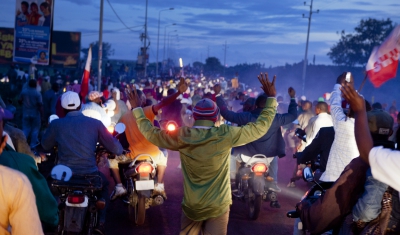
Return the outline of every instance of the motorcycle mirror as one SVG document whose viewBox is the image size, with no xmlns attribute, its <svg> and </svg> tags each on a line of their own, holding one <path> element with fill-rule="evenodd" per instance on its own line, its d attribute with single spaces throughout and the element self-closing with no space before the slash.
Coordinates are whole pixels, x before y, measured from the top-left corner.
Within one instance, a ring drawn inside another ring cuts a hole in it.
<svg viewBox="0 0 400 235">
<path fill-rule="evenodd" d="M 126 128 L 125 124 L 121 123 L 119 123 L 114 126 L 114 130 L 119 134 L 123 133 L 126 129 Z"/>
<path fill-rule="evenodd" d="M 69 181 L 72 175 L 72 170 L 68 167 L 64 165 L 57 165 L 52 169 L 51 173 L 51 177 L 54 179 L 62 181 Z"/>
<path fill-rule="evenodd" d="M 314 180 L 314 176 L 312 171 L 310 167 L 307 167 L 303 169 L 303 179 L 308 182 L 313 182 Z"/>
</svg>

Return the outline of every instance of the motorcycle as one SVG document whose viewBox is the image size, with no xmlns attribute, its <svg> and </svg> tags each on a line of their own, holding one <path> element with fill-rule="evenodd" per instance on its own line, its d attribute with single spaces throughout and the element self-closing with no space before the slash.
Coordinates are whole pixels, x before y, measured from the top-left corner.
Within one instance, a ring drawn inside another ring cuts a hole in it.
<svg viewBox="0 0 400 235">
<path fill-rule="evenodd" d="M 268 175 L 269 166 L 273 158 L 268 158 L 264 155 L 260 154 L 257 154 L 251 157 L 240 154 L 238 158 L 239 158 L 240 162 L 240 166 L 237 173 L 235 178 L 236 190 L 232 190 L 233 198 L 241 200 L 246 203 L 247 217 L 251 220 L 255 220 L 258 218 L 261 208 L 262 201 L 270 201 L 271 207 L 276 207 L 274 203 L 277 203 L 277 196 L 276 192 L 269 190 L 270 183 L 274 183 L 274 179 Z"/>
<path fill-rule="evenodd" d="M 62 235 L 71 233 L 84 234 L 90 235 L 96 232 L 101 234 L 99 230 L 94 231 L 98 224 L 98 211 L 104 209 L 105 205 L 105 201 L 99 200 L 98 196 L 103 187 L 103 184 L 101 176 L 97 174 L 91 175 L 84 175 L 74 174 L 69 167 L 62 165 L 56 165 L 51 171 L 50 175 L 53 180 L 51 183 L 51 188 L 54 194 L 58 196 L 60 201 L 59 206 L 59 217 L 58 234 Z M 116 133 L 115 137 L 121 134 L 125 131 L 125 124 L 118 124 L 113 127 L 113 132 Z M 101 145 L 97 145 L 96 150 L 96 157 L 103 155 L 106 151 Z M 113 156 L 111 153 L 109 156 Z"/>
<path fill-rule="evenodd" d="M 118 163 L 120 177 L 127 191 L 127 196 L 123 199 L 128 205 L 129 219 L 137 225 L 142 225 L 145 220 L 146 209 L 148 209 L 152 206 L 158 206 L 163 204 L 166 198 L 165 195 L 158 194 L 154 189 L 155 185 L 157 182 L 157 166 L 152 156 L 145 154 L 140 154 L 130 161 Z M 173 131 L 177 130 L 177 125 L 173 120 L 168 122 L 160 123 L 161 126 L 168 131 Z"/>
<path fill-rule="evenodd" d="M 98 175 L 81 175 L 73 174 L 69 167 L 62 165 L 57 165 L 52 169 L 51 174 L 53 181 L 51 184 L 53 191 L 57 190 L 60 199 L 59 210 L 59 217 L 58 234 L 62 235 L 72 233 L 92 235 L 98 223 L 98 210 L 103 209 L 105 205 L 103 201 L 99 201 L 99 198 L 95 195 L 102 190 L 102 178 Z"/>
<path fill-rule="evenodd" d="M 317 200 L 323 195 L 324 195 L 327 189 L 331 188 L 334 183 L 335 182 L 319 182 L 319 183 L 315 180 L 313 171 L 311 167 L 305 167 L 303 170 L 303 179 L 307 182 L 314 183 L 314 184 L 304 195 L 301 199 L 301 201 L 308 201 L 310 205 L 311 204 L 312 204 Z M 297 226 L 298 230 L 304 234 L 306 234 L 307 228 L 303 226 L 303 224 L 299 218 L 300 218 L 300 213 L 296 207 L 296 210 L 294 210 L 287 212 L 287 217 L 296 219 L 297 223 Z"/>
</svg>

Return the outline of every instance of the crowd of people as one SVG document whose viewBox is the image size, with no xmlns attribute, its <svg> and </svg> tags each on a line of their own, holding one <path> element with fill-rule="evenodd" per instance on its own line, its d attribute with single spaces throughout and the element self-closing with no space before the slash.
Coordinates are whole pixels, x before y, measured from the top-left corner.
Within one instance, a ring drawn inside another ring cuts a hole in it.
<svg viewBox="0 0 400 235">
<path fill-rule="evenodd" d="M 94 85 L 96 78 L 92 77 L 88 94 L 83 94 L 80 82 L 46 78 L 9 81 L 14 90 L 20 89 L 19 105 L 13 103 L 12 97 L 1 97 L 0 102 L 0 127 L 3 134 L 0 151 L 0 178 L 4 182 L 0 192 L 9 184 L 11 175 L 17 182 L 12 189 L 25 200 L 33 200 L 36 194 L 36 208 L 23 206 L 9 198 L 0 196 L 1 205 L 8 205 L 0 218 L 0 231 L 15 231 L 32 225 L 31 234 L 42 234 L 43 230 L 52 229 L 58 224 L 57 204 L 37 166 L 45 160 L 44 155 L 36 152 L 36 146 L 40 144 L 47 150 L 58 146 L 58 163 L 67 165 L 78 174 L 99 174 L 106 183 L 106 177 L 99 171 L 94 153 L 97 141 L 118 156 L 107 161 L 116 185 L 114 191 L 109 193 L 105 182 L 100 197 L 107 206 L 109 201 L 127 193 L 118 174 L 118 164 L 145 153 L 150 155 L 156 160 L 158 180 L 154 190 L 167 198 L 168 189 L 164 188 L 164 175 L 167 168 L 168 153 L 165 149 L 179 151 L 184 179 L 185 192 L 182 204 L 181 234 L 197 234 L 201 231 L 213 234 L 226 234 L 229 217 L 229 207 L 232 203 L 231 195 L 235 190 L 233 182 L 237 163 L 247 156 L 263 153 L 269 160 L 269 173 L 274 181 L 269 190 L 279 193 L 278 178 L 278 160 L 285 156 L 293 159 L 293 172 L 286 172 L 292 176 L 287 188 L 295 187 L 304 167 L 318 159 L 320 166 L 316 173 L 318 180 L 326 182 L 336 182 L 319 206 L 332 202 L 332 210 L 346 205 L 347 211 L 341 210 L 337 217 L 344 217 L 351 213 L 359 229 L 365 228 L 381 214 L 381 203 L 385 194 L 398 195 L 400 188 L 398 177 L 400 164 L 398 160 L 400 135 L 398 128 L 400 118 L 394 102 L 387 112 L 381 103 L 370 104 L 354 90 L 354 79 L 351 73 L 345 72 L 332 82 L 333 90 L 328 100 L 321 98 L 314 102 L 297 96 L 295 89 L 288 87 L 286 95 L 277 95 L 275 81 L 279 83 L 279 78 L 270 79 L 267 74 L 260 74 L 261 90 L 247 90 L 235 79 L 228 81 L 221 77 L 207 78 L 201 75 L 192 75 L 185 79 L 177 77 L 166 81 L 159 79 L 144 79 L 133 81 L 116 81 L 105 79 L 99 92 Z M 131 152 L 122 155 L 122 146 L 106 129 L 122 122 L 126 125 L 125 135 Z M 335 212 L 308 216 L 325 229 L 331 225 Z M 352 194 L 344 196 L 333 203 L 329 195 L 344 189 L 339 186 L 357 184 Z M 168 132 L 155 126 L 165 120 L 174 120 L 179 128 L 176 132 Z M 346 173 L 358 166 L 360 178 L 354 179 L 346 178 Z M 12 124 L 19 110 L 23 110 L 20 129 Z M 103 230 L 106 217 L 104 208 L 100 216 L 99 230 Z M 306 137 L 301 141 L 296 135 L 296 128 L 304 131 Z M 24 225 L 20 225 L 25 213 L 33 219 Z M 316 209 L 309 205 L 301 205 L 306 214 Z M 400 222 L 391 218 L 387 226 L 397 226 Z M 281 204 L 277 201 L 270 206 L 280 208 Z M 400 204 L 392 204 L 399 209 Z M 16 192 L 27 192 L 22 195 Z"/>
</svg>

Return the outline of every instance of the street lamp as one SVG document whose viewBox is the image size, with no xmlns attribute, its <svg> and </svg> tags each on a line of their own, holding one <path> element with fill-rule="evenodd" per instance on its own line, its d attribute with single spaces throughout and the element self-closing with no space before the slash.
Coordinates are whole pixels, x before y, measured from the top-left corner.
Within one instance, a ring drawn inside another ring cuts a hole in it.
<svg viewBox="0 0 400 235">
<path fill-rule="evenodd" d="M 159 11 L 158 25 L 158 29 L 157 44 L 156 62 L 156 78 L 158 74 L 158 63 L 159 47 L 159 43 L 160 27 L 160 15 L 162 11 L 174 10 L 174 8 L 170 8 L 168 9 L 164 9 Z"/>
<path fill-rule="evenodd" d="M 167 51 L 167 61 L 170 58 L 171 54 L 171 52 L 172 40 L 170 40 L 170 36 L 174 37 L 175 36 L 177 37 L 177 41 L 179 41 L 179 36 L 178 34 L 174 35 L 170 35 L 170 33 L 175 32 L 178 30 L 175 30 L 168 33 Z"/>
<path fill-rule="evenodd" d="M 148 4 L 148 0 L 146 0 L 146 4 L 145 19 L 145 27 L 144 44 L 144 49 L 143 47 L 144 53 L 144 76 L 146 79 L 147 75 L 147 47 L 146 43 L 147 35 L 147 16 Z"/>
<path fill-rule="evenodd" d="M 163 62 L 165 59 L 165 54 L 166 40 L 167 39 L 166 36 L 167 35 L 166 32 L 166 28 L 170 26 L 174 26 L 177 24 L 175 23 L 168 25 L 165 26 L 164 31 L 164 42 L 163 57 Z"/>
<path fill-rule="evenodd" d="M 169 56 L 170 52 L 169 54 L 170 50 L 170 33 L 177 32 L 177 30 L 173 30 L 173 31 L 168 32 L 168 36 L 167 49 L 167 61 L 169 58 Z M 179 35 L 174 35 L 177 36 Z"/>
<path fill-rule="evenodd" d="M 171 26 L 175 26 L 176 24 L 177 23 L 172 23 L 174 24 L 166 25 L 164 28 L 164 41 L 163 56 L 163 61 L 165 60 L 165 56 L 166 42 L 166 38 L 167 40 L 166 35 L 166 31 L 167 27 Z M 164 65 L 162 70 L 163 72 L 164 70 Z"/>
</svg>

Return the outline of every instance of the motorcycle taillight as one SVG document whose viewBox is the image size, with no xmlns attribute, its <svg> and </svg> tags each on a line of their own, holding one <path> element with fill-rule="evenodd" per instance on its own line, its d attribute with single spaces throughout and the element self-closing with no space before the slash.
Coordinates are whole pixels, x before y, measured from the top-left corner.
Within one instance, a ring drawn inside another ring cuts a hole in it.
<svg viewBox="0 0 400 235">
<path fill-rule="evenodd" d="M 265 173 L 267 170 L 268 169 L 266 165 L 261 163 L 258 163 L 253 166 L 252 167 L 252 171 L 256 173 Z"/>
<path fill-rule="evenodd" d="M 152 173 L 153 169 L 152 165 L 148 163 L 141 163 L 140 165 L 136 167 L 136 172 L 139 173 L 150 173 L 148 174 Z"/>
<path fill-rule="evenodd" d="M 176 126 L 173 124 L 171 123 L 167 125 L 167 130 L 170 131 L 175 131 L 176 130 Z"/>
<path fill-rule="evenodd" d="M 79 204 L 84 202 L 85 200 L 85 195 L 69 195 L 67 201 L 68 199 L 68 203 L 75 204 Z"/>
</svg>

